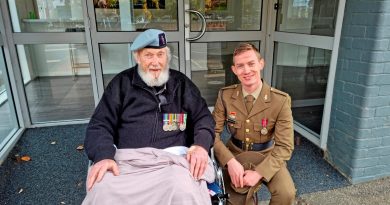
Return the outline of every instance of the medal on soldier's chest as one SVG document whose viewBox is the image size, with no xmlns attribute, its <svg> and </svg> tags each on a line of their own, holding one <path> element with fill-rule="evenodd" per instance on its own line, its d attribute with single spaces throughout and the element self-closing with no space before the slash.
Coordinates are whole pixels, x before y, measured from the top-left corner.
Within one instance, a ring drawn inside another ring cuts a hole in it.
<svg viewBox="0 0 390 205">
<path fill-rule="evenodd" d="M 236 123 L 236 112 L 232 111 L 230 112 L 229 113 L 227 118 L 227 122 L 232 123 Z"/>
<path fill-rule="evenodd" d="M 186 128 L 186 124 L 187 114 L 183 113 L 164 113 L 163 116 L 163 130 L 166 131 L 175 131 L 179 129 L 183 132 Z"/>
<path fill-rule="evenodd" d="M 169 114 L 165 113 L 163 115 L 163 129 L 164 131 L 168 131 L 169 127 L 169 122 L 168 115 Z"/>
<path fill-rule="evenodd" d="M 171 118 L 170 122 L 171 126 L 171 131 L 174 131 L 178 129 L 177 122 L 177 115 L 175 114 L 171 114 Z"/>
<path fill-rule="evenodd" d="M 174 123 L 172 123 L 171 127 L 171 131 L 174 131 L 178 129 L 177 125 Z"/>
<path fill-rule="evenodd" d="M 186 129 L 186 124 L 187 114 L 183 113 L 180 113 L 179 116 L 179 128 L 182 132 L 183 131 Z"/>
<path fill-rule="evenodd" d="M 166 131 L 168 131 L 169 127 L 168 129 L 168 124 L 164 124 L 163 126 L 163 130 Z"/>
<path fill-rule="evenodd" d="M 261 133 L 262 135 L 266 135 L 268 132 L 267 128 L 266 127 L 268 124 L 268 119 L 264 118 L 263 118 L 261 123 L 262 125 Z"/>
</svg>

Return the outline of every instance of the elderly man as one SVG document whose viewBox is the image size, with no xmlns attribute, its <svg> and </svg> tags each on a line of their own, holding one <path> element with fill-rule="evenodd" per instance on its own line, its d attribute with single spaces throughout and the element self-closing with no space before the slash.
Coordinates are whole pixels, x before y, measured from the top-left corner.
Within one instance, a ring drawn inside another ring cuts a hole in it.
<svg viewBox="0 0 390 205">
<path fill-rule="evenodd" d="M 226 181 L 231 181 L 231 186 L 226 186 L 231 195 L 229 200 L 232 205 L 253 204 L 252 196 L 264 181 L 271 194 L 270 204 L 284 205 L 291 205 L 295 198 L 295 189 L 293 181 L 286 166 L 286 161 L 290 159 L 293 149 L 293 122 L 291 108 L 291 100 L 288 94 L 273 88 L 261 80 L 261 71 L 264 67 L 265 63 L 258 50 L 251 44 L 246 43 L 238 45 L 233 54 L 233 63 L 232 70 L 241 83 L 223 88 L 220 90 L 213 114 L 216 124 L 215 154 L 220 164 L 227 167 Z M 226 145 L 221 141 L 220 136 L 225 124 L 232 135 Z"/>
<path fill-rule="evenodd" d="M 88 157 L 95 163 L 90 169 L 87 181 L 87 188 L 88 192 L 83 204 L 204 204 L 210 204 L 210 199 L 204 179 L 211 182 L 214 177 L 208 157 L 208 153 L 214 141 L 214 129 L 215 123 L 209 110 L 197 87 L 184 74 L 168 68 L 171 57 L 164 32 L 156 29 L 149 29 L 140 34 L 135 40 L 131 47 L 137 65 L 116 75 L 107 87 L 88 125 L 85 140 L 85 149 Z"/>
</svg>

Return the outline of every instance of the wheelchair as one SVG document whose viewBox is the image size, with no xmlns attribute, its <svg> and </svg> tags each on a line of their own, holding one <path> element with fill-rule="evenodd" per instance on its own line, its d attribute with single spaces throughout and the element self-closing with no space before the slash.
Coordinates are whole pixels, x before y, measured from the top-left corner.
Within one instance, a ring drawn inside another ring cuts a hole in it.
<svg viewBox="0 0 390 205">
<path fill-rule="evenodd" d="M 228 193 L 226 192 L 223 175 L 222 169 L 219 165 L 215 157 L 213 147 L 211 150 L 211 155 L 210 157 L 212 161 L 215 174 L 215 180 L 213 183 L 207 184 L 209 191 L 211 199 L 212 205 L 225 205 L 227 204 L 227 200 L 229 197 Z"/>
<path fill-rule="evenodd" d="M 214 153 L 214 148 L 212 148 L 210 154 L 211 152 L 210 157 L 213 163 L 214 171 L 215 169 L 215 174 L 216 178 L 214 183 L 212 184 L 216 184 L 219 188 L 220 186 L 220 191 L 218 195 L 211 196 L 212 204 L 213 205 L 226 205 L 229 198 L 229 193 L 228 195 L 226 187 L 224 180 L 222 167 L 220 167 Z M 231 138 L 231 134 L 229 130 L 226 125 L 225 125 L 223 130 L 221 134 L 221 140 L 226 144 L 229 140 Z M 258 204 L 259 200 L 259 198 L 257 193 L 256 191 L 253 195 L 253 200 L 254 204 Z M 213 189 L 208 184 L 209 190 Z M 224 170 L 225 172 L 228 170 Z M 229 186 L 229 184 L 226 185 Z"/>
</svg>

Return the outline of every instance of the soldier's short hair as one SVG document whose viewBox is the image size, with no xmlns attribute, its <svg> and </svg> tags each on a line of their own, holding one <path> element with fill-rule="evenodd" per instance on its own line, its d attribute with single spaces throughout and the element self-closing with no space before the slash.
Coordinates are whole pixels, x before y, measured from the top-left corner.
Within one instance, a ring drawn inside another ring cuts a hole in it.
<svg viewBox="0 0 390 205">
<path fill-rule="evenodd" d="M 252 50 L 256 53 L 256 55 L 260 61 L 262 58 L 262 57 L 259 51 L 253 44 L 249 43 L 240 43 L 235 49 L 233 53 L 233 65 L 234 63 L 234 57 L 244 52 Z"/>
</svg>

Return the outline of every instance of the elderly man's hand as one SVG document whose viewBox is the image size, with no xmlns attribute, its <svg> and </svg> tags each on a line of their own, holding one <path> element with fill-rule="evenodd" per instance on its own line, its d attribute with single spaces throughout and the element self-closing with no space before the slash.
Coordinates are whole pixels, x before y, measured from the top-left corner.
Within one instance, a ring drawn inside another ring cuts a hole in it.
<svg viewBox="0 0 390 205">
<path fill-rule="evenodd" d="M 119 168 L 117 164 L 114 160 L 110 159 L 105 159 L 103 160 L 102 160 L 93 165 L 90 170 L 89 173 L 87 181 L 87 189 L 89 192 L 95 182 L 100 182 L 107 171 L 112 171 L 115 176 L 118 176 L 119 174 Z"/>
<path fill-rule="evenodd" d="M 228 172 L 232 182 L 235 187 L 240 188 L 244 187 L 243 174 L 244 176 L 244 169 L 242 165 L 234 158 L 231 158 L 227 163 Z"/>
<path fill-rule="evenodd" d="M 207 166 L 208 160 L 208 153 L 203 147 L 196 145 L 194 145 L 190 147 L 187 153 L 187 157 L 186 157 L 190 165 L 190 171 L 194 178 L 196 179 L 200 179 L 200 178 L 204 173 Z"/>
</svg>

